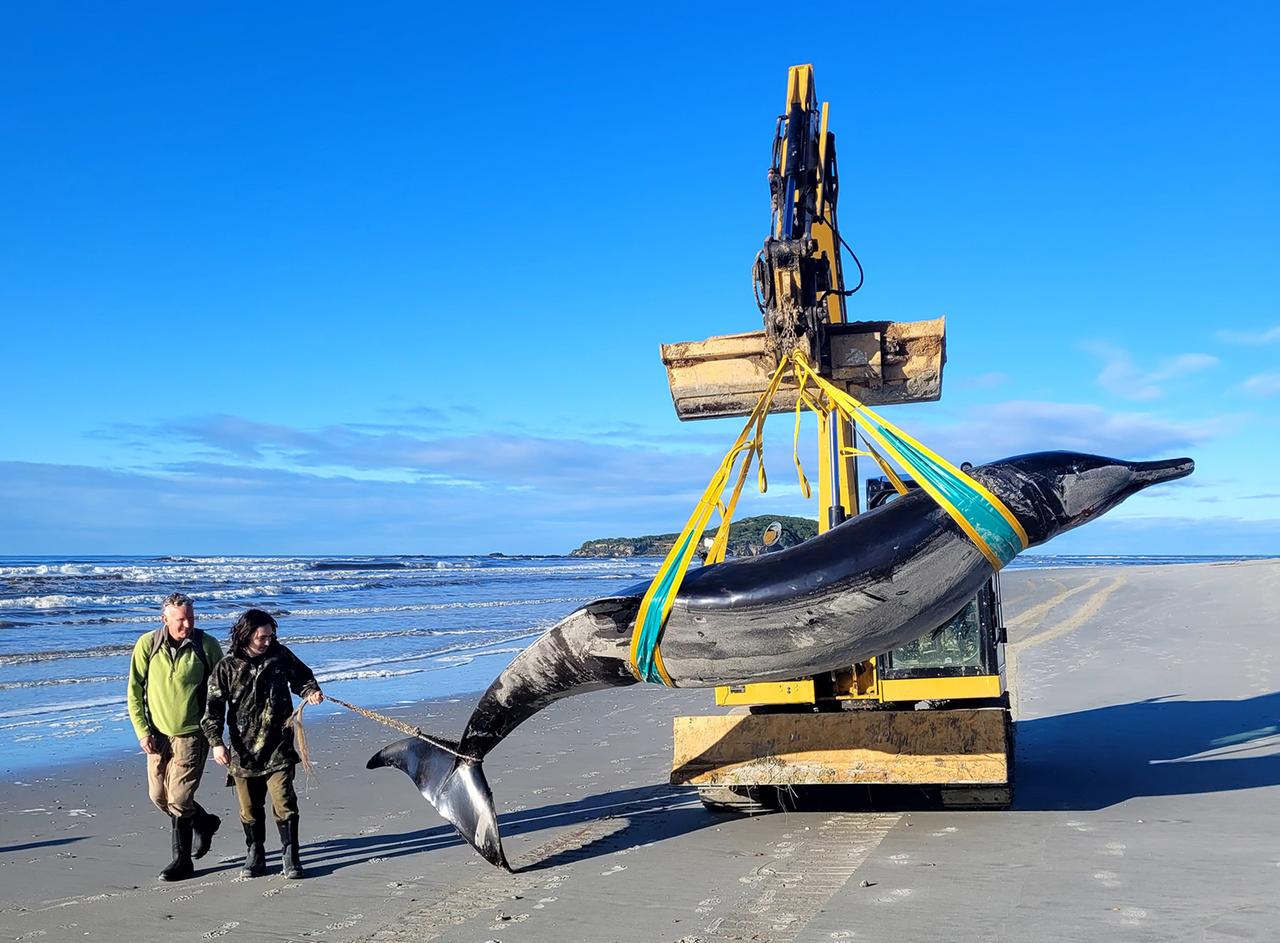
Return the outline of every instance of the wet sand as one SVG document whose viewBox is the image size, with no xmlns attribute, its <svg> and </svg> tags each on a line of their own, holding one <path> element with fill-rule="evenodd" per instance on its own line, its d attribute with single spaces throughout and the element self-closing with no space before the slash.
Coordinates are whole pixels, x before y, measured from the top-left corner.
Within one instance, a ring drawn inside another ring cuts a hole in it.
<svg viewBox="0 0 1280 943">
<path fill-rule="evenodd" d="M 667 786 L 672 716 L 714 710 L 709 692 L 637 688 L 570 699 L 533 718 L 486 760 L 514 876 L 492 868 L 459 840 L 398 771 L 363 769 L 368 755 L 397 735 L 359 717 L 309 715 L 308 735 L 320 774 L 300 790 L 305 881 L 236 878 L 244 845 L 230 792 L 211 763 L 199 796 L 225 823 L 193 881 L 162 885 L 154 876 L 168 859 L 168 823 L 146 801 L 141 754 L 90 764 L 63 763 L 40 773 L 6 771 L 0 784 L 0 939 L 78 940 L 573 941 L 878 940 L 1271 940 L 1280 937 L 1280 662 L 1280 562 L 1017 571 L 1003 577 L 1017 727 L 1017 801 L 1009 812 L 812 810 L 749 818 L 707 813 L 689 790 Z M 471 704 L 463 701 L 406 706 L 396 714 L 446 736 L 458 733 Z M 269 863 L 279 863 L 272 834 Z"/>
</svg>

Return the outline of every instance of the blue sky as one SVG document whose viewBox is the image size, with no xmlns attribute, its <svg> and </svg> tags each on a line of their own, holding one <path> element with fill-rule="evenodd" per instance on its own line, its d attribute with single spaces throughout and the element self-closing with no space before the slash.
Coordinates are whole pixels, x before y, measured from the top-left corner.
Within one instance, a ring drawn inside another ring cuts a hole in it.
<svg viewBox="0 0 1280 943">
<path fill-rule="evenodd" d="M 0 9 L 0 201 L 0 396 L 0 554 L 566 552 L 585 538 L 677 530 L 739 423 L 675 420 L 657 344 L 757 328 L 747 271 L 768 227 L 768 145 L 790 64 L 811 61 L 841 149 L 841 228 L 867 267 L 866 287 L 849 304 L 853 319 L 948 318 L 949 357 L 942 401 L 887 413 L 958 462 L 1061 447 L 1139 458 L 1193 455 L 1197 475 L 1146 494 L 1045 548 L 1062 552 L 1280 553 L 1280 268 L 1276 262 L 1280 210 L 1279 17 L 1274 4 L 835 4 L 805 22 L 778 5 L 501 6 L 429 10 L 427 5 L 117 6 L 48 3 Z M 774 417 L 766 457 L 773 486 L 742 512 L 809 513 L 791 475 L 789 419 Z"/>
</svg>

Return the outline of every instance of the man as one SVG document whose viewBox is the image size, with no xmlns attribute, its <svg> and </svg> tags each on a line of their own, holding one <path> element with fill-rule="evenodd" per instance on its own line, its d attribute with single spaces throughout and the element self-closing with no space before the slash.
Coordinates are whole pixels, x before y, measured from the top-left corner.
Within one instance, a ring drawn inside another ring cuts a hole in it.
<svg viewBox="0 0 1280 943">
<path fill-rule="evenodd" d="M 205 856 L 221 821 L 194 801 L 209 749 L 199 727 L 204 711 L 208 679 L 223 652 L 215 639 L 196 628 L 192 598 L 175 592 L 162 602 L 162 627 L 139 638 L 134 646 L 128 682 L 128 703 L 131 722 L 147 760 L 149 797 L 159 810 L 170 817 L 173 860 L 158 876 L 165 881 L 185 880 L 194 874 L 192 859 Z M 193 834 L 197 843 L 193 853 Z"/>
</svg>

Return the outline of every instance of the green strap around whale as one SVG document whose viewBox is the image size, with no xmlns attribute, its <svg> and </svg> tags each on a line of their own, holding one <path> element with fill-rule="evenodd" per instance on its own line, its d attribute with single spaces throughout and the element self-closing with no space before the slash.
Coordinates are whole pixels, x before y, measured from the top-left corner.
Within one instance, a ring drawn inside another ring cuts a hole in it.
<svg viewBox="0 0 1280 943">
<path fill-rule="evenodd" d="M 828 398 L 827 410 L 837 412 L 850 421 L 856 420 L 858 433 L 868 444 L 873 440 L 916 480 L 921 487 L 956 523 L 997 572 L 1030 544 L 1025 529 L 999 498 L 982 484 L 847 393 L 815 373 L 800 352 L 794 354 L 797 380 L 801 387 L 812 381 Z"/>
<path fill-rule="evenodd" d="M 798 413 L 802 403 L 828 416 L 834 412 L 855 423 L 858 433 L 879 464 L 888 471 L 888 465 L 869 440 L 873 440 L 903 468 L 957 524 L 997 572 L 1030 543 L 1024 529 L 1004 504 L 986 487 L 839 388 L 826 381 L 811 368 L 801 352 L 779 366 L 738 439 L 724 460 L 647 590 L 637 615 L 631 643 L 631 668 L 640 680 L 674 686 L 662 663 L 659 645 L 665 623 L 695 550 L 713 510 L 721 510 L 720 538 L 726 538 L 730 517 L 752 456 L 761 452 L 763 422 L 785 369 L 790 367 L 799 390 Z M 736 490 L 727 507 L 719 502 L 736 458 L 745 450 L 746 454 Z M 804 392 L 810 382 L 827 394 L 824 403 Z M 716 545 L 723 554 L 723 539 L 717 539 Z M 754 424 L 755 438 L 747 435 Z M 719 562 L 708 556 L 708 563 Z"/>
<path fill-rule="evenodd" d="M 893 429 L 881 428 L 881 433 L 893 443 L 895 451 L 903 455 L 913 478 L 922 484 L 929 482 L 982 538 L 982 543 L 999 561 L 999 570 L 1025 548 L 1025 544 L 1009 520 L 999 512 L 995 506 L 975 488 L 968 476 L 958 477 L 896 434 Z"/>
</svg>

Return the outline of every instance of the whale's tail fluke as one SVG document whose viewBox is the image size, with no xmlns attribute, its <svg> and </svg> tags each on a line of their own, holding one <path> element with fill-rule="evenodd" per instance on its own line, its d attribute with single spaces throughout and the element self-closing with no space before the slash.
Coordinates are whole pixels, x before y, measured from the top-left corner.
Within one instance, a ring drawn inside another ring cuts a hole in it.
<svg viewBox="0 0 1280 943">
<path fill-rule="evenodd" d="M 411 737 L 386 746 L 368 761 L 367 768 L 394 767 L 402 770 L 415 782 L 421 793 L 458 831 L 461 836 L 492 864 L 511 871 L 502 847 L 492 795 L 480 761 L 457 756 L 457 744 L 443 740 L 433 743 L 418 737 Z"/>
</svg>

